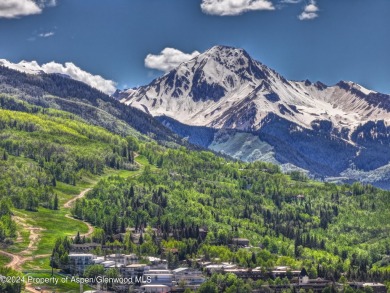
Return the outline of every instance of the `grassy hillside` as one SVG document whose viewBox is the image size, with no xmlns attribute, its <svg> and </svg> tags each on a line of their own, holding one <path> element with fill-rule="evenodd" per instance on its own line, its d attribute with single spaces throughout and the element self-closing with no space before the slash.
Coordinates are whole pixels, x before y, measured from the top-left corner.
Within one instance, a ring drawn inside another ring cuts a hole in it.
<svg viewBox="0 0 390 293">
<path fill-rule="evenodd" d="M 324 277 L 336 281 L 344 274 L 351 280 L 367 280 L 382 281 L 390 279 L 390 193 L 370 186 L 357 183 L 350 185 L 325 184 L 311 181 L 300 173 L 282 174 L 277 166 L 260 162 L 250 163 L 232 162 L 208 152 L 188 150 L 184 147 L 172 148 L 153 142 L 113 133 L 104 128 L 87 123 L 83 118 L 73 113 L 33 105 L 4 94 L 0 99 L 0 229 L 0 240 L 4 250 L 21 256 L 24 261 L 19 269 L 49 269 L 48 258 L 55 246 L 54 255 L 68 253 L 57 246 L 68 236 L 88 232 L 88 227 L 79 220 L 86 221 L 97 227 L 89 240 L 107 244 L 122 240 L 128 251 L 147 255 L 160 255 L 176 247 L 179 255 L 165 254 L 171 267 L 179 261 L 201 257 L 216 261 L 232 261 L 244 267 L 262 267 L 265 271 L 276 265 L 288 265 L 297 269 L 304 266 L 312 277 Z M 125 233 L 130 226 L 143 230 L 139 247 L 132 243 L 129 234 L 118 238 L 119 233 Z M 243 249 L 231 244 L 233 237 L 248 237 L 253 248 Z M 87 188 L 93 189 L 76 201 L 73 209 L 64 208 L 64 203 Z M 65 216 L 70 212 L 77 218 L 72 220 Z M 5 264 L 9 259 L 2 257 L 0 264 Z M 156 228 L 158 233 L 149 228 Z"/>
<path fill-rule="evenodd" d="M 42 208 L 54 211 L 59 210 L 64 199 L 71 194 L 77 194 L 84 185 L 91 185 L 87 178 L 97 178 L 108 172 L 115 172 L 115 170 L 135 170 L 139 167 L 135 164 L 133 149 L 136 145 L 136 141 L 131 137 L 125 138 L 109 132 L 103 128 L 89 125 L 75 115 L 57 110 L 43 108 L 22 103 L 24 112 L 0 109 L 0 215 L 2 219 L 0 227 L 0 241 L 6 242 L 16 237 L 16 227 L 10 216 L 12 207 L 25 210 L 24 214 L 38 212 L 38 216 L 43 213 Z"/>
<path fill-rule="evenodd" d="M 79 232 L 86 233 L 89 229 L 84 222 L 67 217 L 70 208 L 64 208 L 64 204 L 85 189 L 94 185 L 102 178 L 114 174 L 127 177 L 138 172 L 139 166 L 134 160 L 134 151 L 138 146 L 138 141 L 132 137 L 125 137 L 114 134 L 103 128 L 89 125 L 82 118 L 70 113 L 52 109 L 47 109 L 20 101 L 11 97 L 3 95 L 0 100 L 0 250 L 5 251 L 11 255 L 1 254 L 0 266 L 3 267 L 13 260 L 11 267 L 20 270 L 50 269 L 49 260 L 52 249 L 58 237 L 73 236 Z M 16 273 L 10 269 L 4 269 L 4 274 L 11 275 Z"/>
<path fill-rule="evenodd" d="M 84 174 L 101 175 L 106 167 L 131 170 L 136 169 L 132 147 L 134 139 L 130 137 L 126 138 L 113 134 L 102 128 L 89 125 L 76 116 L 65 112 L 23 104 L 26 112 L 5 110 L 0 108 L 0 151 L 2 155 L 1 174 L 2 178 L 0 186 L 2 197 L 10 198 L 15 207 L 34 211 L 40 203 L 46 207 L 54 208 L 55 195 L 53 189 L 58 181 L 74 185 L 82 178 Z M 17 162 L 8 160 L 9 155 L 32 160 L 35 164 L 21 160 Z"/>
<path fill-rule="evenodd" d="M 165 144 L 172 145 L 185 145 L 190 146 L 186 141 L 180 138 L 167 128 L 157 121 L 151 116 L 137 109 L 124 105 L 105 94 L 83 83 L 60 75 L 52 74 L 31 75 L 23 73 L 1 66 L 0 67 L 0 93 L 11 95 L 16 99 L 45 108 L 52 108 L 61 110 L 76 114 L 90 124 L 103 127 L 114 133 L 125 136 L 130 135 L 145 138 L 150 137 Z M 2 105 L 8 107 L 13 105 L 8 102 Z"/>
</svg>

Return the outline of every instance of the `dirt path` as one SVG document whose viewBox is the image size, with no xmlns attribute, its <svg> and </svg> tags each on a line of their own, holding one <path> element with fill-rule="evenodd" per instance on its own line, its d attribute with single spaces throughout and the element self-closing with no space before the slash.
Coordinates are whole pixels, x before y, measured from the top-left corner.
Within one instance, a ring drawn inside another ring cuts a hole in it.
<svg viewBox="0 0 390 293">
<path fill-rule="evenodd" d="M 80 199 L 84 197 L 86 193 L 90 191 L 93 188 L 88 188 L 84 190 L 80 193 L 80 194 L 66 202 L 64 205 L 64 208 L 68 208 L 68 209 L 72 208 L 74 202 L 78 199 Z M 66 214 L 65 217 L 70 219 L 80 221 L 87 225 L 88 228 L 88 232 L 80 235 L 82 238 L 83 236 L 87 237 L 91 236 L 94 231 L 94 227 L 89 223 L 75 218 L 70 215 L 71 214 Z"/>
<path fill-rule="evenodd" d="M 50 254 L 36 255 L 31 255 L 37 250 L 37 246 L 40 239 L 41 233 L 39 233 L 45 229 L 41 228 L 32 226 L 26 223 L 25 219 L 21 218 L 17 216 L 12 217 L 17 223 L 30 232 L 29 239 L 29 243 L 26 249 L 16 254 L 10 253 L 6 251 L 0 250 L 0 254 L 4 255 L 12 259 L 6 266 L 15 270 L 20 270 L 23 264 L 28 261 L 38 258 L 50 257 Z M 72 207 L 73 203 L 78 199 L 84 197 L 87 192 L 91 190 L 90 188 L 84 190 L 78 195 L 68 201 L 64 204 L 64 208 L 68 209 Z M 84 223 L 88 226 L 88 232 L 81 235 L 87 237 L 91 235 L 95 229 L 91 224 L 78 220 Z M 64 216 L 66 217 L 75 220 L 77 220 L 68 214 Z M 16 241 L 22 241 L 21 235 L 19 236 Z"/>
<path fill-rule="evenodd" d="M 87 225 L 88 227 L 88 232 L 83 234 L 80 234 L 81 238 L 82 237 L 84 236 L 87 237 L 91 236 L 94 231 L 94 228 L 90 223 L 86 222 L 83 221 L 73 217 L 71 215 L 67 214 L 66 213 L 65 217 L 70 219 L 80 221 Z"/>
<path fill-rule="evenodd" d="M 27 261 L 37 258 L 41 258 L 46 257 L 51 255 L 41 255 L 31 256 L 32 253 L 37 249 L 37 245 L 39 241 L 40 237 L 40 233 L 39 232 L 45 230 L 41 228 L 34 227 L 26 223 L 24 219 L 21 218 L 14 215 L 13 219 L 26 230 L 30 231 L 29 239 L 29 243 L 26 249 L 22 251 L 17 254 L 13 254 L 2 250 L 0 250 L 0 254 L 4 255 L 11 258 L 11 262 L 6 265 L 6 267 L 11 268 L 15 270 L 20 270 L 23 264 Z"/>
<path fill-rule="evenodd" d="M 40 232 L 44 230 L 43 228 L 35 227 L 30 225 L 26 223 L 25 219 L 15 216 L 14 215 L 13 219 L 26 230 L 30 231 L 29 239 L 29 243 L 26 249 L 22 251 L 17 254 L 10 253 L 4 250 L 0 250 L 0 254 L 10 258 L 12 260 L 5 266 L 14 270 L 20 271 L 23 264 L 28 261 L 39 258 L 43 258 L 50 257 L 50 254 L 36 255 L 32 255 L 37 249 L 37 245 L 39 241 L 41 236 Z M 63 207 L 66 209 L 70 209 L 73 205 L 76 200 L 84 197 L 87 192 L 91 190 L 91 188 L 87 188 L 78 195 L 74 197 L 65 203 Z M 84 223 L 88 226 L 88 232 L 80 235 L 87 237 L 91 235 L 94 231 L 94 227 L 90 224 L 81 220 L 75 219 L 70 215 L 66 213 L 65 217 L 73 220 L 77 220 Z M 26 291 L 34 293 L 41 293 L 41 291 L 36 290 L 32 284 L 27 283 L 25 289 Z M 18 233 L 17 242 L 23 241 L 20 233 Z"/>
<path fill-rule="evenodd" d="M 85 194 L 91 190 L 93 188 L 88 188 L 84 190 L 80 193 L 80 194 L 74 197 L 68 201 L 64 204 L 64 208 L 71 208 L 73 204 L 76 200 L 81 198 L 85 196 Z"/>
<path fill-rule="evenodd" d="M 27 283 L 25 286 L 25 290 L 32 293 L 41 293 L 44 291 L 39 291 L 35 289 L 33 285 L 31 283 Z"/>
<path fill-rule="evenodd" d="M 0 250 L 0 254 L 4 255 L 7 257 L 11 258 L 11 262 L 10 262 L 4 267 L 10 268 L 14 270 L 20 270 L 23 264 L 27 261 L 33 260 L 33 259 L 49 257 L 51 255 L 49 254 L 38 255 L 32 256 L 23 256 L 6 252 L 7 251 Z M 27 250 L 24 251 L 20 253 L 21 254 Z"/>
<path fill-rule="evenodd" d="M 138 153 L 134 153 L 134 163 L 140 167 L 142 167 L 142 165 L 138 162 L 135 160 L 139 155 Z"/>
<path fill-rule="evenodd" d="M 6 252 L 7 251 L 0 250 L 0 254 L 1 254 L 7 257 L 11 258 L 11 262 L 6 265 L 6 267 L 14 268 L 21 259 L 21 257 L 17 255 Z"/>
<path fill-rule="evenodd" d="M 14 216 L 13 219 L 20 225 L 27 230 L 30 231 L 29 239 L 29 243 L 27 248 L 19 253 L 19 254 L 24 255 L 29 255 L 37 249 L 37 245 L 40 239 L 40 233 L 38 233 L 45 230 L 45 229 L 32 226 L 26 223 L 24 219 L 20 218 L 21 217 Z"/>
</svg>

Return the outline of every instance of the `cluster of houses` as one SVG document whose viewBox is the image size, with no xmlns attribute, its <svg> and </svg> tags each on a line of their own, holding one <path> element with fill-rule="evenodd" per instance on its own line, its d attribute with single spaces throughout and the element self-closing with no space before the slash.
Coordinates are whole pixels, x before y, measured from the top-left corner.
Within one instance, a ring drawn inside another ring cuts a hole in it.
<svg viewBox="0 0 390 293">
<path fill-rule="evenodd" d="M 112 254 L 104 256 L 97 256 L 91 253 L 70 253 L 69 255 L 71 274 L 82 275 L 88 266 L 99 264 L 103 266 L 105 270 L 112 268 L 118 269 L 122 279 L 131 280 L 133 282 L 127 282 L 114 284 L 115 292 L 128 292 L 132 287 L 136 288 L 138 292 L 182 292 L 187 288 L 194 290 L 198 289 L 199 287 L 206 279 L 201 271 L 187 267 L 182 267 L 172 270 L 168 269 L 166 260 L 154 257 L 146 257 L 148 264 L 141 263 L 136 254 Z"/>
<path fill-rule="evenodd" d="M 235 264 L 216 261 L 217 262 L 205 261 L 202 259 L 195 259 L 183 266 L 172 270 L 168 269 L 168 264 L 166 260 L 155 257 L 149 257 L 143 258 L 148 264 L 142 263 L 138 256 L 134 254 L 126 254 L 118 253 L 99 256 L 93 254 L 92 250 L 97 248 L 99 244 L 88 243 L 84 244 L 72 245 L 72 249 L 69 255 L 71 273 L 77 275 L 83 275 L 88 266 L 99 264 L 106 270 L 113 268 L 118 270 L 122 278 L 135 281 L 132 283 L 118 283 L 114 284 L 114 292 L 183 292 L 188 288 L 195 291 L 205 282 L 207 277 L 215 273 L 219 273 L 224 274 L 231 273 L 244 280 L 266 280 L 280 278 L 280 279 L 289 278 L 288 284 L 266 285 L 263 289 L 257 292 L 281 292 L 293 287 L 297 293 L 300 289 L 311 290 L 314 292 L 320 292 L 327 287 L 334 286 L 342 288 L 343 285 L 332 281 L 319 278 L 315 279 L 310 279 L 307 275 L 305 270 L 292 270 L 286 266 L 278 266 L 266 271 L 260 267 L 256 268 L 240 268 Z M 372 288 L 374 293 L 386 293 L 386 288 L 383 284 L 377 283 L 348 283 L 352 288 L 357 289 L 368 287 Z M 231 243 L 235 246 L 244 247 L 248 247 L 250 240 L 238 238 Z M 92 292 L 102 292 L 98 290 Z"/>
</svg>

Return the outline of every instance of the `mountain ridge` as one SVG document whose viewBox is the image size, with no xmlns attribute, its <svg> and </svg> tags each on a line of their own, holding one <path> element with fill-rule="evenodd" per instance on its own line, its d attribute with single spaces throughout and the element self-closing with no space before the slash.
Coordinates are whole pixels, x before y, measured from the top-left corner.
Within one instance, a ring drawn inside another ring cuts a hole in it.
<svg viewBox="0 0 390 293">
<path fill-rule="evenodd" d="M 183 63 L 173 70 L 154 80 L 148 85 L 116 93 L 115 98 L 123 103 L 137 108 L 154 116 L 164 123 L 168 123 L 173 131 L 180 135 L 180 124 L 192 127 L 206 127 L 213 131 L 214 135 L 223 130 L 235 130 L 259 137 L 260 143 L 267 143 L 272 146 L 274 154 L 272 158 L 282 164 L 292 164 L 310 171 L 318 177 L 336 177 L 349 168 L 370 171 L 384 166 L 390 162 L 390 153 L 386 149 L 390 144 L 390 96 L 370 90 L 354 82 L 342 81 L 330 86 L 318 81 L 290 81 L 260 62 L 253 60 L 245 50 L 223 46 L 215 46 L 194 58 Z M 189 131 L 188 141 L 195 143 L 200 141 L 202 146 L 228 154 L 245 161 L 256 159 L 237 156 L 216 146 L 216 136 L 210 144 L 197 137 L 196 131 Z"/>
<path fill-rule="evenodd" d="M 238 126 L 228 122 L 229 115 L 227 110 L 233 107 L 239 108 L 234 104 L 245 101 L 241 106 L 247 106 L 248 102 L 255 108 L 262 108 L 254 113 L 252 127 L 256 128 L 267 113 L 272 112 L 285 117 L 294 122 L 306 128 L 311 128 L 310 123 L 318 116 L 325 120 L 330 118 L 340 129 L 344 123 L 356 125 L 372 120 L 380 120 L 386 118 L 390 108 L 390 96 L 369 90 L 355 83 L 342 81 L 333 86 L 328 86 L 320 82 L 313 83 L 307 80 L 303 82 L 289 81 L 271 69 L 261 63 L 250 58 L 246 51 L 229 47 L 216 46 L 188 62 L 182 63 L 179 67 L 156 79 L 146 86 L 128 90 L 120 93 L 115 96 L 126 104 L 130 104 L 154 116 L 163 115 L 174 117 L 180 122 L 199 126 L 207 126 L 217 128 L 238 128 L 245 131 L 245 125 Z M 346 123 L 334 116 L 343 116 L 347 118 Z M 353 115 L 356 111 L 360 116 L 368 119 L 359 119 Z M 360 98 L 359 104 L 353 105 L 356 97 Z M 333 117 L 325 112 L 334 112 Z"/>
<path fill-rule="evenodd" d="M 190 148 L 193 147 L 184 141 L 170 130 L 162 125 L 151 116 L 135 108 L 127 107 L 112 99 L 108 95 L 85 83 L 56 74 L 30 74 L 22 72 L 0 65 L 0 90 L 1 94 L 12 95 L 18 101 L 27 103 L 45 108 L 53 108 L 73 113 L 81 117 L 90 124 L 101 126 L 112 132 L 123 136 L 132 135 L 138 136 L 142 139 L 146 139 L 151 138 L 166 144 L 181 145 L 185 145 Z M 17 110 L 21 104 L 16 104 L 11 110 Z M 12 106 L 12 103 L 8 102 L 3 106 Z"/>
</svg>

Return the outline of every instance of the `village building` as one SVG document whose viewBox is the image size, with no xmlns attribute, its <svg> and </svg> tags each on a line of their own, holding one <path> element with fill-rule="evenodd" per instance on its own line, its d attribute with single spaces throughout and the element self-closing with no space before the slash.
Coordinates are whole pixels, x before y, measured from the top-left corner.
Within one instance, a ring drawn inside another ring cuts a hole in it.
<svg viewBox="0 0 390 293">
<path fill-rule="evenodd" d="M 174 281 L 176 285 L 184 284 L 187 286 L 192 286 L 192 289 L 196 288 L 206 281 L 206 279 L 203 275 L 201 271 L 185 267 L 181 267 L 174 270 L 172 270 L 172 272 L 174 276 Z"/>
<path fill-rule="evenodd" d="M 86 243 L 82 244 L 71 244 L 70 251 L 76 253 L 90 253 L 90 252 L 99 248 L 101 248 L 101 245 L 97 243 Z"/>
<path fill-rule="evenodd" d="M 249 247 L 250 245 L 250 241 L 248 239 L 244 238 L 233 238 L 231 242 L 232 245 L 240 248 Z"/>
<path fill-rule="evenodd" d="M 68 257 L 69 257 L 69 268 L 70 272 L 71 272 L 78 275 L 82 274 L 87 267 L 93 264 L 93 259 L 94 261 L 95 256 L 92 254 L 71 253 L 70 253 Z"/>
<path fill-rule="evenodd" d="M 356 289 L 363 289 L 367 287 L 368 287 L 372 288 L 374 293 L 386 293 L 387 291 L 387 289 L 385 285 L 381 283 L 377 283 L 359 282 L 350 282 L 349 284 L 351 288 Z"/>
<path fill-rule="evenodd" d="M 140 288 L 139 292 L 156 293 L 167 293 L 171 292 L 171 288 L 169 286 L 163 285 L 157 285 L 149 284 L 147 285 L 142 285 Z"/>
<path fill-rule="evenodd" d="M 149 266 L 145 264 L 131 264 L 129 265 L 123 266 L 120 268 L 119 269 L 121 275 L 125 278 L 130 278 L 135 279 L 136 277 L 139 278 L 143 276 L 145 272 L 149 270 Z"/>
</svg>

